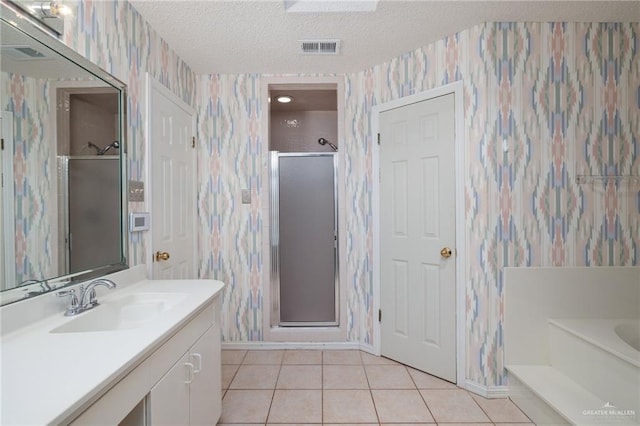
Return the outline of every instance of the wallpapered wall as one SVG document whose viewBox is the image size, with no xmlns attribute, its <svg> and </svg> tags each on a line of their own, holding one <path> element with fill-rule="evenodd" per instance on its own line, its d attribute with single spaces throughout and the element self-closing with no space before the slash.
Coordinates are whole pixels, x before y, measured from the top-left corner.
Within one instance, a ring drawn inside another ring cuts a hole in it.
<svg viewBox="0 0 640 426">
<path fill-rule="evenodd" d="M 465 166 L 466 272 L 468 379 L 490 386 L 505 384 L 502 356 L 503 266 L 638 265 L 640 238 L 640 191 L 637 184 L 626 181 L 578 185 L 577 174 L 640 174 L 638 143 L 640 132 L 640 29 L 638 24 L 492 23 L 479 25 L 369 69 L 345 76 L 346 139 L 340 144 L 346 158 L 347 232 L 348 340 L 371 344 L 373 339 L 371 199 L 371 106 L 457 80 L 464 82 L 466 162 Z M 261 340 L 263 287 L 262 230 L 266 207 L 259 203 L 266 184 L 260 176 L 267 149 L 261 127 L 261 74 L 196 76 L 126 1 L 100 2 L 82 0 L 66 26 L 64 42 L 128 84 L 128 137 L 131 180 L 144 178 L 144 74 L 146 70 L 198 111 L 199 163 L 200 275 L 224 280 L 229 285 L 223 296 L 223 338 L 228 341 Z M 132 265 L 145 261 L 145 248 L 138 234 L 130 240 Z M 252 204 L 239 204 L 240 189 L 252 188 Z M 505 154 L 501 148 L 505 138 L 510 148 Z M 133 210 L 143 209 L 142 205 L 131 204 Z"/>
<path fill-rule="evenodd" d="M 50 277 L 57 275 L 56 243 L 57 239 L 57 224 L 51 222 L 51 211 L 57 211 L 54 191 L 56 184 L 56 164 L 52 160 L 49 139 L 51 133 L 50 118 L 51 103 L 49 93 L 49 80 L 2 72 L 0 76 L 0 91 L 3 95 L 1 109 L 13 113 L 13 123 L 8 124 L 13 126 L 14 146 L 14 174 L 15 258 L 16 281 L 12 286 L 29 279 Z"/>
<path fill-rule="evenodd" d="M 371 267 L 370 224 L 371 152 L 370 116 L 371 106 L 460 79 L 464 84 L 465 136 L 465 206 L 467 258 L 466 273 L 468 379 L 486 385 L 506 385 L 502 361 L 503 337 L 503 266 L 638 265 L 640 238 L 640 185 L 629 180 L 577 184 L 577 174 L 640 174 L 639 141 L 640 131 L 640 33 L 638 24 L 492 23 L 475 27 L 362 72 L 348 76 L 347 110 L 348 138 L 346 145 L 352 169 L 347 188 L 359 209 L 349 216 L 349 228 L 356 232 L 358 267 L 353 274 L 360 313 L 354 337 L 366 342 L 371 341 Z M 505 139 L 509 147 L 506 153 L 501 149 Z"/>
<path fill-rule="evenodd" d="M 127 135 L 129 170 L 129 180 L 144 180 L 146 155 L 145 150 L 146 139 L 145 128 L 145 76 L 147 72 L 189 105 L 195 107 L 197 78 L 187 64 L 181 60 L 171 48 L 126 0 L 104 1 L 80 0 L 75 7 L 74 13 L 66 19 L 63 42 L 122 81 L 127 85 Z M 146 249 L 143 238 L 144 233 L 135 233 L 129 235 L 129 249 L 130 264 L 134 265 L 146 262 Z M 144 203 L 130 203 L 130 211 L 145 211 Z"/>
<path fill-rule="evenodd" d="M 640 265 L 640 187 L 629 180 L 578 184 L 577 175 L 640 174 L 639 146 L 640 126 L 640 29 L 638 24 L 546 23 L 490 23 L 476 26 L 366 70 L 346 75 L 346 137 L 340 146 L 346 156 L 347 208 L 348 340 L 371 344 L 373 336 L 372 275 L 372 160 L 371 109 L 375 105 L 459 80 L 464 81 L 465 141 L 465 209 L 467 257 L 466 273 L 467 379 L 489 386 L 506 385 L 502 361 L 503 339 L 503 266 Z M 202 240 L 201 275 L 220 278 L 229 284 L 223 303 L 223 334 L 226 341 L 260 340 L 262 336 L 263 288 L 262 223 L 267 218 L 259 197 L 266 186 L 259 172 L 266 158 L 267 142 L 262 139 L 260 98 L 262 76 L 254 74 L 202 76 L 200 89 L 199 129 L 202 146 L 200 201 Z M 240 188 L 251 187 L 253 196 L 250 207 L 238 203 Z M 501 150 L 506 139 L 508 152 Z"/>
<path fill-rule="evenodd" d="M 66 19 L 64 35 L 62 41 L 128 85 L 127 130 L 129 177 L 133 180 L 144 180 L 145 146 L 144 120 L 145 72 L 150 72 L 152 76 L 175 93 L 188 104 L 194 106 L 197 80 L 194 73 L 169 47 L 126 0 L 98 1 L 84 0 L 71 4 L 75 12 Z M 8 94 L 2 105 L 3 109 L 14 113 L 16 217 L 16 265 L 18 282 L 29 278 L 54 276 L 57 267 L 55 255 L 56 229 L 46 216 L 54 209 L 51 197 L 56 181 L 56 165 L 51 159 L 49 114 L 52 107 L 49 97 L 49 84 L 47 80 L 2 73 L 2 93 Z M 141 233 L 130 234 L 130 265 L 136 265 L 145 262 L 145 248 Z M 130 203 L 130 211 L 145 210 L 143 203 Z"/>
</svg>

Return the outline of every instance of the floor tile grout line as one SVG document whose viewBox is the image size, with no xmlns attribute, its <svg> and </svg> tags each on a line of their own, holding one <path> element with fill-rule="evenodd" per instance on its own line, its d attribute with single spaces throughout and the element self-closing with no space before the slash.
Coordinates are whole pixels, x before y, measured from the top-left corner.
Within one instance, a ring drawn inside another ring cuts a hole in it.
<svg viewBox="0 0 640 426">
<path fill-rule="evenodd" d="M 271 411 L 275 397 L 275 393 L 282 368 L 282 364 L 284 360 L 284 350 L 283 353 L 280 363 L 277 377 L 276 378 L 276 383 L 274 384 L 274 388 L 272 393 L 271 400 L 268 411 L 267 410 L 267 415 L 265 419 L 265 424 L 269 423 L 269 419 L 271 412 Z"/>
<path fill-rule="evenodd" d="M 321 376 L 321 380 L 320 384 L 321 388 L 321 421 L 323 425 L 324 423 L 324 365 L 323 360 L 324 354 L 322 350 L 320 353 L 320 360 Z"/>
<path fill-rule="evenodd" d="M 533 423 L 533 421 L 516 405 L 513 402 L 508 396 L 506 399 L 508 401 L 519 411 L 528 419 L 528 422 L 500 422 L 500 423 L 523 424 Z M 499 424 L 499 423 L 493 420 L 493 419 L 485 409 L 477 402 L 476 397 L 475 399 L 473 395 L 470 395 L 471 397 L 474 401 L 480 408 L 490 420 L 491 422 L 495 424 Z M 479 396 L 487 400 L 491 400 L 491 398 L 485 398 L 481 396 Z M 469 391 L 466 392 L 470 393 Z"/>
<path fill-rule="evenodd" d="M 367 371 L 367 365 L 378 366 L 385 365 L 376 363 L 366 364 L 363 358 L 363 352 L 359 351 L 360 364 L 349 363 L 347 359 L 343 359 L 339 362 L 334 364 L 325 364 L 324 350 L 320 351 L 320 360 L 319 364 L 315 363 L 298 365 L 320 365 L 320 371 L 321 419 L 323 425 L 325 421 L 324 414 L 324 371 L 325 365 L 334 366 L 353 367 L 355 368 L 359 366 L 364 370 L 368 389 L 370 394 L 378 422 L 380 425 L 380 418 L 373 394 L 373 390 L 402 390 L 400 389 L 387 389 L 383 386 L 379 389 L 373 389 Z M 235 380 L 241 367 L 245 365 L 261 366 L 278 365 L 278 370 L 275 384 L 273 389 L 258 389 L 254 388 L 244 389 L 232 389 L 235 390 L 272 390 L 272 393 L 266 420 L 264 424 L 268 423 L 275 398 L 275 392 L 280 381 L 282 371 L 285 364 L 284 357 L 286 351 L 282 351 L 282 356 L 279 363 L 255 364 L 246 364 L 249 351 L 246 351 L 242 358 L 241 364 L 225 364 L 228 365 L 233 365 L 237 367 L 231 379 L 231 383 Z M 432 421 L 437 423 L 431 409 L 423 396 L 422 391 L 458 391 L 465 390 L 461 388 L 451 389 L 445 389 L 425 387 L 424 389 L 419 389 L 415 378 L 409 371 L 409 367 L 403 364 L 397 364 L 405 367 L 405 371 L 410 377 L 413 388 L 406 390 L 416 390 L 420 393 L 421 398 L 427 409 L 433 419 Z M 487 424 L 499 425 L 491 417 L 474 396 L 476 396 L 467 390 L 464 392 L 471 397 L 476 405 L 487 418 Z M 527 421 L 513 422 L 511 423 L 527 424 L 531 424 L 531 420 L 525 415 L 524 416 Z M 223 390 L 223 400 L 230 389 L 233 390 L 229 387 Z M 354 388 L 352 389 L 338 389 L 343 390 L 357 391 L 362 389 Z M 303 387 L 304 390 L 313 390 L 313 388 Z M 518 411 L 522 412 L 516 405 L 515 407 Z M 512 404 L 511 399 L 506 399 Z M 289 390 L 299 390 L 294 388 Z"/>
<path fill-rule="evenodd" d="M 411 379 L 414 383 L 416 386 L 418 393 L 420 397 L 423 401 L 430 415 L 433 420 L 433 422 L 437 424 L 436 418 L 424 397 L 422 393 L 418 387 L 413 377 L 409 372 L 407 366 L 405 366 L 405 368 Z"/>
<path fill-rule="evenodd" d="M 363 369 L 365 373 L 365 377 L 369 388 L 369 392 L 377 419 L 377 422 L 380 426 L 381 422 L 380 417 L 378 412 L 378 408 L 375 402 L 375 401 L 371 387 L 371 383 L 370 383 L 366 367 L 366 366 L 363 361 Z M 362 361 L 362 357 L 361 355 L 361 359 Z"/>
<path fill-rule="evenodd" d="M 473 401 L 480 409 L 490 421 L 494 424 L 495 424 L 495 422 L 492 418 L 476 400 L 472 395 L 469 395 Z"/>
</svg>

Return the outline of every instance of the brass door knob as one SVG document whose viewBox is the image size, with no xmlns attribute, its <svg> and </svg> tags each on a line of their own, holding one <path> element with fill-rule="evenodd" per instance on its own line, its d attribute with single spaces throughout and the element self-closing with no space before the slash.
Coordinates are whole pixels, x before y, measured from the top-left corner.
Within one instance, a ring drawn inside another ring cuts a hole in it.
<svg viewBox="0 0 640 426">
<path fill-rule="evenodd" d="M 164 252 L 158 251 L 155 254 L 155 258 L 156 262 L 158 262 L 162 260 L 167 260 L 170 258 L 170 254 L 168 252 Z"/>
<path fill-rule="evenodd" d="M 450 248 L 446 247 L 440 251 L 440 253 L 443 258 L 447 258 L 451 257 L 452 253 L 452 251 Z"/>
</svg>

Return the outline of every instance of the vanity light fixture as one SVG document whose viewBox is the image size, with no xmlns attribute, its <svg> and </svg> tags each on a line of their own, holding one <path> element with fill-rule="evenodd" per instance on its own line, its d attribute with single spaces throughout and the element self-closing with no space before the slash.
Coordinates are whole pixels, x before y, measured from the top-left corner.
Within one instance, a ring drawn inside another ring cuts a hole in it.
<svg viewBox="0 0 640 426">
<path fill-rule="evenodd" d="M 58 1 L 51 1 L 49 2 L 44 1 L 40 2 L 35 2 L 27 6 L 31 13 L 36 16 L 43 18 L 53 18 L 66 16 L 71 14 L 71 10 L 70 7 Z"/>
<path fill-rule="evenodd" d="M 289 103 L 293 101 L 293 99 L 291 96 L 281 95 L 276 98 L 277 101 L 281 103 Z"/>
</svg>

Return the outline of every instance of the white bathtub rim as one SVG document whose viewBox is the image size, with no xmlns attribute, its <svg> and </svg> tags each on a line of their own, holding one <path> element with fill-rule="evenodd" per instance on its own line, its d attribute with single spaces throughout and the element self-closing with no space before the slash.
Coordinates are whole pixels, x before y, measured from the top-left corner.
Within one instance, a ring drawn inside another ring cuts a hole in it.
<svg viewBox="0 0 640 426">
<path fill-rule="evenodd" d="M 640 319 L 634 318 L 606 319 L 595 319 L 557 318 L 550 318 L 547 322 L 551 325 L 559 328 L 587 342 L 640 369 L 640 351 L 636 351 L 633 347 L 619 337 L 614 330 L 616 326 L 624 323 L 633 322 L 640 322 Z"/>
</svg>

